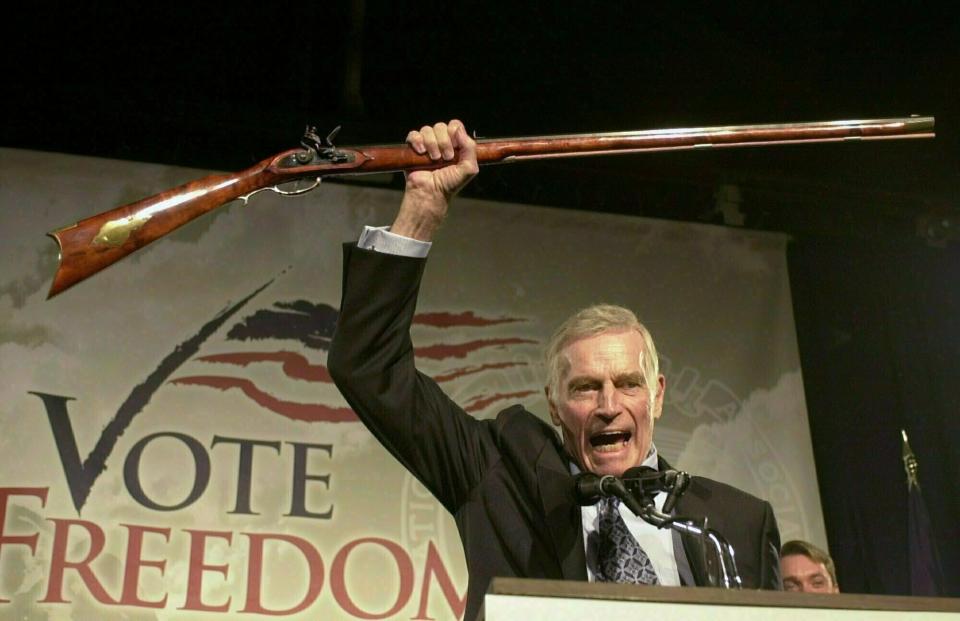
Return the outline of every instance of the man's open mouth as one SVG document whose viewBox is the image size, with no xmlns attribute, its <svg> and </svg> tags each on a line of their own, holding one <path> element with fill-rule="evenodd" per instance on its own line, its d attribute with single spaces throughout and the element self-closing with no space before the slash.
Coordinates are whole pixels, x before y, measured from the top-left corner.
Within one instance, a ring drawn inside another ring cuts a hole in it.
<svg viewBox="0 0 960 621">
<path fill-rule="evenodd" d="M 599 451 L 603 452 L 607 451 L 612 452 L 618 450 L 629 442 L 633 434 L 628 431 L 604 431 L 590 436 L 590 443 L 593 448 Z"/>
</svg>

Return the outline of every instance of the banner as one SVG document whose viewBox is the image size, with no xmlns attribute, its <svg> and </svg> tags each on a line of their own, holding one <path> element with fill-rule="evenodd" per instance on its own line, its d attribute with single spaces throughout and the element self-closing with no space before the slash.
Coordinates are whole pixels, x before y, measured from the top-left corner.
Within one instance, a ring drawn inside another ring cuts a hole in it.
<svg viewBox="0 0 960 621">
<path fill-rule="evenodd" d="M 293 619 L 346 618 L 456 619 L 463 613 L 467 571 L 453 521 L 359 424 L 326 374 L 326 355 L 339 311 L 342 242 L 356 239 L 364 224 L 390 224 L 401 196 L 395 191 L 327 183 L 306 196 L 286 199 L 263 194 L 218 210 L 49 301 L 44 299 L 56 265 L 56 244 L 42 233 L 202 176 L 203 171 L 0 148 L 0 253 L 0 392 L 0 619 L 180 619 L 283 616 Z M 473 416 L 490 417 L 517 401 L 547 420 L 541 351 L 552 330 L 570 313 L 601 300 L 632 307 L 655 336 L 667 382 L 664 412 L 653 437 L 662 455 L 681 469 L 724 481 L 773 502 L 784 539 L 802 537 L 825 545 L 781 235 L 647 219 L 460 199 L 432 248 L 414 327 L 418 364 Z"/>
</svg>

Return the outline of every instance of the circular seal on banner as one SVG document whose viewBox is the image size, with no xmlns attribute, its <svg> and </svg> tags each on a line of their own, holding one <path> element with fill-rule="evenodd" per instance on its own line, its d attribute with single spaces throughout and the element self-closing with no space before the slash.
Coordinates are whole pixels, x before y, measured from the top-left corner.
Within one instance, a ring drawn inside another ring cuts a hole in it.
<svg viewBox="0 0 960 621">
<path fill-rule="evenodd" d="M 443 561 L 452 570 L 451 561 L 456 561 L 456 567 L 463 566 L 463 557 L 462 548 L 453 518 L 425 486 L 410 473 L 405 471 L 402 483 L 400 504 L 401 514 L 400 544 L 408 551 L 415 566 L 421 566 L 426 559 L 429 544 L 432 542 Z"/>
<path fill-rule="evenodd" d="M 726 482 L 746 489 L 768 500 L 774 507 L 783 539 L 801 537 L 810 532 L 814 520 L 799 502 L 804 496 L 790 472 L 789 464 L 764 430 L 778 428 L 777 416 L 787 415 L 771 404 L 789 400 L 793 391 L 802 389 L 791 384 L 800 380 L 789 373 L 780 379 L 770 391 L 756 391 L 746 399 L 742 399 L 732 387 L 716 379 L 704 377 L 700 370 L 688 366 L 671 371 L 664 408 L 678 415 L 665 417 L 658 423 L 655 437 L 658 448 L 667 458 L 685 456 L 679 466 L 692 469 L 694 474 L 723 478 Z M 669 369 L 671 361 L 664 359 L 661 367 Z M 690 442 L 696 442 L 695 451 Z"/>
</svg>

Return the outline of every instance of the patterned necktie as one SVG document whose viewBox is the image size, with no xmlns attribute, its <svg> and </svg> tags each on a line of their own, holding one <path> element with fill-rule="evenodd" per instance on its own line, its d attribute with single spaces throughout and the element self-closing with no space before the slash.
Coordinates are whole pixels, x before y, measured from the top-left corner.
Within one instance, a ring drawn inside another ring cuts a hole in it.
<svg viewBox="0 0 960 621">
<path fill-rule="evenodd" d="M 618 510 L 619 498 L 607 497 L 599 504 L 599 528 L 598 567 L 597 580 L 604 582 L 629 583 L 653 585 L 659 584 L 658 577 L 650 559 L 631 534 Z"/>
</svg>

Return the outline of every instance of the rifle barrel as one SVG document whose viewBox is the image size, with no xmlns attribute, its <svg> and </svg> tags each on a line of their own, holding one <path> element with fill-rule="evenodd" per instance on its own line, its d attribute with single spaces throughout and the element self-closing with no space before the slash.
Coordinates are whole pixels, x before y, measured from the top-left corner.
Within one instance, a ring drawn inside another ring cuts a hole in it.
<svg viewBox="0 0 960 621">
<path fill-rule="evenodd" d="M 715 148 L 909 138 L 930 138 L 934 136 L 934 117 L 906 117 L 900 118 L 820 122 L 671 129 L 491 140 L 480 140 L 478 158 L 489 152 L 490 159 L 506 162 L 523 160 L 651 151 L 683 150 Z"/>
</svg>

